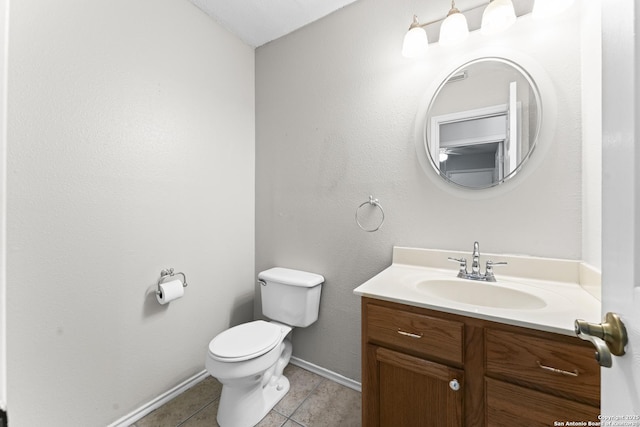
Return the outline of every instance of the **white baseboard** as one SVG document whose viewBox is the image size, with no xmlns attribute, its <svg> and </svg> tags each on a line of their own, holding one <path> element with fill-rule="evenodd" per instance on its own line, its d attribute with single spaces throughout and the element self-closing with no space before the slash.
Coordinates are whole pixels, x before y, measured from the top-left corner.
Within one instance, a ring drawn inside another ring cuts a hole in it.
<svg viewBox="0 0 640 427">
<path fill-rule="evenodd" d="M 107 427 L 127 427 L 138 421 L 142 418 L 200 382 L 207 378 L 209 374 L 205 369 L 202 372 L 198 373 L 134 411 L 112 423 Z M 343 376 L 337 373 L 303 360 L 296 357 L 291 357 L 290 363 L 300 367 L 323 377 L 357 391 L 361 392 L 361 383 Z"/>
<path fill-rule="evenodd" d="M 112 423 L 107 427 L 127 427 L 138 421 L 142 418 L 171 400 L 210 376 L 206 370 L 201 371 L 203 372 L 198 373 L 159 396 L 136 410 Z"/>
<path fill-rule="evenodd" d="M 292 355 L 290 362 L 292 364 L 300 367 L 314 373 L 359 392 L 363 391 L 361 383 L 341 375 L 335 372 L 311 363 L 293 356 Z"/>
</svg>

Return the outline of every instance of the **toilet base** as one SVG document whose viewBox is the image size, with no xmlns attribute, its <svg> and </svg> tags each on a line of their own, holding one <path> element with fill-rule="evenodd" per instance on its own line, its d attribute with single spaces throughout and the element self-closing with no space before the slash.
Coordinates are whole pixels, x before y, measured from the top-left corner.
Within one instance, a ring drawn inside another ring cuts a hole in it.
<svg viewBox="0 0 640 427">
<path fill-rule="evenodd" d="M 290 387 L 290 383 L 286 377 L 282 376 L 275 385 L 268 385 L 263 389 L 257 390 L 250 394 L 244 394 L 247 390 L 231 389 L 223 389 L 220 401 L 217 417 L 218 424 L 223 427 L 252 427 L 259 423 L 287 393 Z M 243 395 L 238 395 L 235 391 L 240 391 Z"/>
<path fill-rule="evenodd" d="M 217 422 L 222 427 L 252 427 L 262 420 L 288 392 L 290 388 L 289 380 L 282 374 L 291 357 L 291 343 L 286 339 L 283 343 L 282 353 L 278 362 L 265 373 L 261 380 L 252 385 L 238 386 L 230 386 L 223 384 L 217 416 Z"/>
</svg>

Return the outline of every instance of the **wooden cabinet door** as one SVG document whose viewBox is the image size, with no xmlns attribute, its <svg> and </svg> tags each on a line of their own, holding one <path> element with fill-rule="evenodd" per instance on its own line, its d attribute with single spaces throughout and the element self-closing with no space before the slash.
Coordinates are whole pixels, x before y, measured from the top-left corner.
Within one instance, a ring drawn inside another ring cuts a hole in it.
<svg viewBox="0 0 640 427">
<path fill-rule="evenodd" d="M 377 406 L 379 414 L 380 427 L 396 427 L 400 426 L 421 427 L 462 427 L 463 421 L 464 371 L 380 347 L 372 346 L 376 349 L 369 354 L 375 353 L 377 381 Z"/>
</svg>

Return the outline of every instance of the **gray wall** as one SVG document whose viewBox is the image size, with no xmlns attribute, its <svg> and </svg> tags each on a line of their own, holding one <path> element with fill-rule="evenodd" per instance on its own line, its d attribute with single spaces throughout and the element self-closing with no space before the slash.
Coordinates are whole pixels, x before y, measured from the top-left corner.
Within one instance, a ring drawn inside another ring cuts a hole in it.
<svg viewBox="0 0 640 427">
<path fill-rule="evenodd" d="M 53 2 L 22 0 L 11 3 L 8 82 L 7 308 L 8 406 L 12 426 L 97 426 L 110 424 L 202 370 L 208 341 L 231 324 L 249 320 L 253 316 L 254 214 L 254 51 L 222 29 L 187 0 L 64 0 Z M 160 307 L 153 293 L 161 270 L 170 266 L 186 273 L 189 283 L 184 298 Z"/>
<path fill-rule="evenodd" d="M 446 50 L 431 44 L 428 58 L 420 62 L 403 59 L 400 54 L 401 40 L 414 12 L 425 22 L 443 16 L 451 3 L 444 0 L 433 2 L 362 0 L 296 32 L 256 50 L 256 272 L 275 265 L 317 272 L 326 276 L 319 321 L 308 328 L 294 330 L 294 355 L 354 379 L 360 379 L 360 301 L 351 291 L 390 264 L 392 245 L 471 251 L 474 239 L 480 241 L 481 251 L 576 259 L 582 256 L 582 205 L 580 37 L 579 18 L 568 15 L 545 24 L 524 17 L 505 36 L 485 37 L 475 32 L 463 46 Z M 426 91 L 457 57 L 467 55 L 491 45 L 516 50 L 533 59 L 546 71 L 555 91 L 558 115 L 554 133 L 535 153 L 526 175 L 516 178 L 499 191 L 484 194 L 452 192 L 427 175 L 419 163 L 414 145 L 415 117 Z M 386 212 L 386 222 L 380 231 L 370 234 L 359 229 L 354 220 L 355 209 L 372 194 L 379 199 Z"/>
</svg>

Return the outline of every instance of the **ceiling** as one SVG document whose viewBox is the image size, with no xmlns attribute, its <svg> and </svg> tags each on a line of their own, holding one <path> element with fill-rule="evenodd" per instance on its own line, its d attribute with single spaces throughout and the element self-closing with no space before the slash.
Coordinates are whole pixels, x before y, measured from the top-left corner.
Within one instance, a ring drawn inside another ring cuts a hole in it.
<svg viewBox="0 0 640 427">
<path fill-rule="evenodd" d="M 257 47 L 290 33 L 337 10 L 357 0 L 189 0 L 228 30 L 252 47 Z"/>
</svg>

